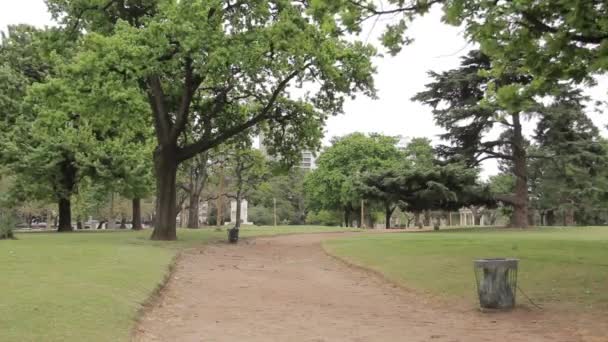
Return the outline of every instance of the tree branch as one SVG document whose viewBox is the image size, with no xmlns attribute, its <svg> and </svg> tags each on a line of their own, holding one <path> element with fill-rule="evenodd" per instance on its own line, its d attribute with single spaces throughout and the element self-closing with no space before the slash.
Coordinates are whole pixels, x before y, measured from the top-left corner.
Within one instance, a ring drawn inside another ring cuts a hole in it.
<svg viewBox="0 0 608 342">
<path fill-rule="evenodd" d="M 179 108 L 176 114 L 175 124 L 172 127 L 170 135 L 170 140 L 177 140 L 178 136 L 182 133 L 185 128 L 187 122 L 189 111 L 193 96 L 197 89 L 204 80 L 200 77 L 195 77 L 192 64 L 193 60 L 188 56 L 185 61 L 185 68 L 184 86 L 182 92 L 182 96 Z"/>
<path fill-rule="evenodd" d="M 170 142 L 171 123 L 166 108 L 163 89 L 158 76 L 153 76 L 148 79 L 149 90 L 148 93 L 149 101 L 151 105 L 154 116 L 155 128 L 157 138 L 160 144 L 166 144 Z"/>
<path fill-rule="evenodd" d="M 399 13 L 404 12 L 418 11 L 423 9 L 428 8 L 435 4 L 444 2 L 444 0 L 433 0 L 423 3 L 418 2 L 414 5 L 403 7 L 399 7 L 394 9 L 388 10 L 377 10 L 371 6 L 365 5 L 357 1 L 353 0 L 347 0 L 351 4 L 367 11 L 375 15 L 382 15 Z"/>
<path fill-rule="evenodd" d="M 202 138 L 198 141 L 192 144 L 183 147 L 178 150 L 177 157 L 178 161 L 183 161 L 188 159 L 201 152 L 205 151 L 218 145 L 230 138 L 248 129 L 265 120 L 270 118 L 270 112 L 280 95 L 291 81 L 303 70 L 309 67 L 312 63 L 308 63 L 303 67 L 294 71 L 278 84 L 267 103 L 258 114 L 254 116 L 244 123 L 236 125 L 225 130 L 213 137 Z"/>
<path fill-rule="evenodd" d="M 553 27 L 546 24 L 536 17 L 531 13 L 527 11 L 522 11 L 522 17 L 530 24 L 532 28 L 540 32 L 547 33 L 558 33 L 560 29 Z M 567 33 L 568 37 L 572 40 L 583 43 L 594 44 L 601 44 L 603 40 L 608 39 L 608 34 L 600 35 L 585 35 L 573 34 Z M 525 27 L 526 26 L 530 27 L 530 26 L 523 23 Z"/>
</svg>

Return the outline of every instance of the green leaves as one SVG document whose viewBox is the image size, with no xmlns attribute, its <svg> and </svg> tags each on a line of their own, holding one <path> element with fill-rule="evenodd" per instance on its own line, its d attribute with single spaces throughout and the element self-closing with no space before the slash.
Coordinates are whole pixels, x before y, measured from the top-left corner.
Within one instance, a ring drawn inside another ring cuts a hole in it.
<svg viewBox="0 0 608 342">
<path fill-rule="evenodd" d="M 324 151 L 317 160 L 318 168 L 306 176 L 305 187 L 307 195 L 307 201 L 310 207 L 316 210 L 322 209 L 334 210 L 352 206 L 356 207 L 363 196 L 358 184 L 359 179 L 366 173 L 387 168 L 397 164 L 402 161 L 403 156 L 396 146 L 397 138 L 376 134 L 366 135 L 359 133 L 355 133 L 334 140 L 333 145 Z"/>
</svg>

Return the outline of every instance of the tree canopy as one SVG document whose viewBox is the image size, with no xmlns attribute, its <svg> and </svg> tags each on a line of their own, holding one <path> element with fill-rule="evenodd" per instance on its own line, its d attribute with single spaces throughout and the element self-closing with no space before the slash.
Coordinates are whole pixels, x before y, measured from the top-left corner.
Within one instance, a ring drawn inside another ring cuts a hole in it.
<svg viewBox="0 0 608 342">
<path fill-rule="evenodd" d="M 305 188 L 308 206 L 313 210 L 342 210 L 345 216 L 345 224 L 350 225 L 351 220 L 350 216 L 356 208 L 359 208 L 359 203 L 363 197 L 361 191 L 357 185 L 358 179 L 366 173 L 387 168 L 397 163 L 402 159 L 402 153 L 396 148 L 397 138 L 376 134 L 367 135 L 360 133 L 354 133 L 340 138 L 335 138 L 332 142 L 332 146 L 323 151 L 317 160 L 317 169 L 307 175 L 305 182 Z"/>
<path fill-rule="evenodd" d="M 321 127 L 326 117 L 341 112 L 344 97 L 359 93 L 373 95 L 371 56 L 375 53 L 373 47 L 345 39 L 342 35 L 327 29 L 325 24 L 312 21 L 306 14 L 307 8 L 302 3 L 270 0 L 260 0 L 234 3 L 221 1 L 138 1 L 132 6 L 119 1 L 111 1 L 105 4 L 90 0 L 67 3 L 59 0 L 49 0 L 49 6 L 67 27 L 87 30 L 83 43 L 84 48 L 76 57 L 89 83 L 112 82 L 119 89 L 136 89 L 147 97 L 156 135 L 155 165 L 157 182 L 157 223 L 152 239 L 175 239 L 175 176 L 178 164 L 218 145 L 251 128 L 266 130 L 267 145 L 274 146 L 283 157 L 295 156 L 302 146 L 316 147 L 321 135 Z M 293 90 L 311 82 L 315 90 L 298 96 Z M 194 131 L 193 140 L 182 139 L 184 131 Z"/>
</svg>

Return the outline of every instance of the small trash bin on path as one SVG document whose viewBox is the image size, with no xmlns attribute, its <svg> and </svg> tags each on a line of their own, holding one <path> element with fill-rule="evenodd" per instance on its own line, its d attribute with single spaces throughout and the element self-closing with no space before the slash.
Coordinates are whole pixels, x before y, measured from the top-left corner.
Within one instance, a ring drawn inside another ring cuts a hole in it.
<svg viewBox="0 0 608 342">
<path fill-rule="evenodd" d="M 474 268 L 477 290 L 481 309 L 510 309 L 514 307 L 516 297 L 517 283 L 518 259 L 508 258 L 494 258 L 492 259 L 480 259 L 474 261 Z"/>
</svg>

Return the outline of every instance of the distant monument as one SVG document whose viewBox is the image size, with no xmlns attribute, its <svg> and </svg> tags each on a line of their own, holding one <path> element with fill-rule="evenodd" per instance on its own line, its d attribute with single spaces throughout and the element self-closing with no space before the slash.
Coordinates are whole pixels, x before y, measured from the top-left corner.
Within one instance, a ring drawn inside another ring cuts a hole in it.
<svg viewBox="0 0 608 342">
<path fill-rule="evenodd" d="M 241 224 L 244 225 L 253 225 L 253 223 L 252 222 L 248 222 L 248 203 L 246 199 L 242 199 L 244 200 L 241 200 Z M 230 222 L 225 223 L 227 224 L 227 225 L 236 223 L 236 213 L 237 207 L 236 200 L 231 200 L 230 205 L 231 209 L 230 214 Z"/>
</svg>

